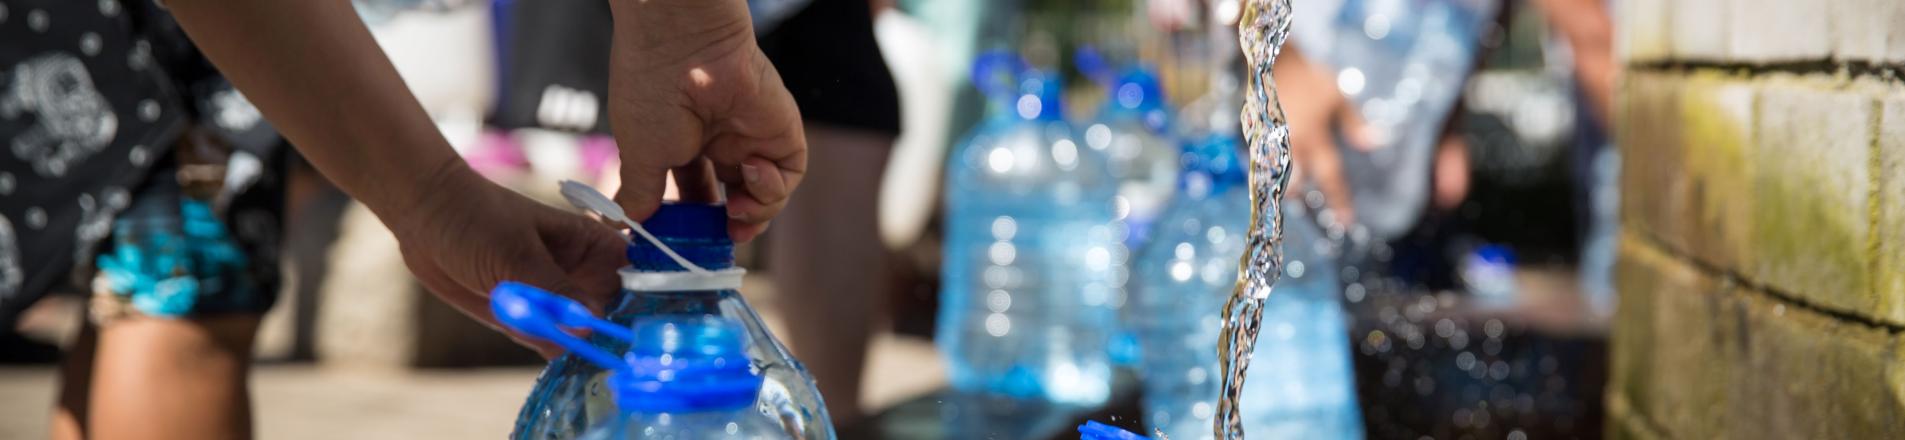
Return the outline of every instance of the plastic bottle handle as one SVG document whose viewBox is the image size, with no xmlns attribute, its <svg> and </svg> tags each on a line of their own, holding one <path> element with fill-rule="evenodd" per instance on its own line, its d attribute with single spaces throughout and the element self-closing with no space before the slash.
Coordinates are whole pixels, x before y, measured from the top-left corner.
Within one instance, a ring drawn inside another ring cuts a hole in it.
<svg viewBox="0 0 1905 440">
<path fill-rule="evenodd" d="M 490 291 L 492 313 L 500 323 L 522 334 L 556 343 L 581 358 L 611 371 L 629 370 L 629 365 L 617 356 L 603 350 L 568 332 L 564 328 L 582 328 L 612 338 L 633 343 L 634 335 L 630 329 L 596 317 L 585 307 L 571 299 L 520 282 L 504 281 Z"/>
</svg>

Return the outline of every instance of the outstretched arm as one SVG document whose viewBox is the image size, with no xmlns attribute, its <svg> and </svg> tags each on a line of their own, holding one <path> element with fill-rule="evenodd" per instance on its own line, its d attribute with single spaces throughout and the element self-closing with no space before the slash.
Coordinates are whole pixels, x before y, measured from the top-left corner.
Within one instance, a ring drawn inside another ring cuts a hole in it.
<svg viewBox="0 0 1905 440">
<path fill-rule="evenodd" d="M 537 203 L 480 178 L 454 153 L 372 38 L 347 0 L 168 0 L 169 8 L 196 45 L 312 164 L 347 193 L 366 204 L 397 236 L 410 270 L 438 297 L 476 319 L 494 325 L 485 294 L 500 281 L 522 281 L 569 295 L 599 308 L 617 288 L 614 270 L 621 265 L 621 240 L 612 229 L 586 218 Z M 550 345 L 537 346 L 546 356 L 558 353 Z"/>
</svg>

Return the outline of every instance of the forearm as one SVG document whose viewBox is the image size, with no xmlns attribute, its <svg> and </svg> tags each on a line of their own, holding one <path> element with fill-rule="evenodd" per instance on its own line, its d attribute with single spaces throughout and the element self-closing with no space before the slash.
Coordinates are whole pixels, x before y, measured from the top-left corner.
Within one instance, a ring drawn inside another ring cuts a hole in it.
<svg viewBox="0 0 1905 440">
<path fill-rule="evenodd" d="M 467 169 L 425 113 L 346 0 L 168 0 L 167 6 L 198 47 L 311 163 L 347 193 L 366 204 L 383 219 L 391 212 L 419 205 L 435 183 Z"/>
<path fill-rule="evenodd" d="M 688 52 L 705 47 L 707 42 L 743 37 L 751 41 L 754 35 L 745 0 L 607 0 L 610 6 L 614 23 L 615 45 L 629 45 L 617 51 L 649 55 L 682 56 Z"/>
</svg>

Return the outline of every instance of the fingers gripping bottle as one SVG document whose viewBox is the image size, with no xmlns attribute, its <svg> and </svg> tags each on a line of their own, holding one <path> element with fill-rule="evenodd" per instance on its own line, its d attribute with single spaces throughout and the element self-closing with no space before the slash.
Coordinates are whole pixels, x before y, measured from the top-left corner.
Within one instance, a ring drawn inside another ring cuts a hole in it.
<svg viewBox="0 0 1905 440">
<path fill-rule="evenodd" d="M 631 265 L 622 269 L 623 292 L 605 319 L 597 319 L 577 303 L 555 295 L 506 295 L 534 289 L 508 282 L 491 295 L 498 319 L 521 333 L 562 343 L 570 351 L 553 361 L 542 373 L 519 414 L 513 439 L 633 438 L 835 439 L 835 435 L 814 380 L 775 337 L 737 291 L 744 270 L 733 266 L 733 245 L 726 233 L 727 216 L 720 205 L 665 204 L 642 225 L 627 220 L 615 203 L 583 185 L 565 182 L 563 192 L 576 205 L 631 224 L 638 235 L 627 250 Z M 556 319 L 514 319 L 522 308 Z M 586 342 L 569 335 L 564 329 L 590 329 Z M 656 436 L 650 432 L 693 432 L 685 437 Z M 515 308 L 505 308 L 507 298 L 528 298 Z M 702 433 L 711 425 L 721 433 Z"/>
<path fill-rule="evenodd" d="M 947 176 L 947 234 L 941 304 L 936 333 L 954 390 L 974 395 L 1065 405 L 1098 405 L 1109 397 L 1111 370 L 1107 349 L 1113 325 L 1114 271 L 1121 271 L 1124 251 L 1112 224 L 1111 202 L 1117 187 L 1100 152 L 1078 145 L 1060 110 L 1061 87 L 1057 76 L 1030 69 L 1015 55 L 991 53 L 975 61 L 975 83 L 993 99 L 992 113 L 949 158 Z"/>
</svg>

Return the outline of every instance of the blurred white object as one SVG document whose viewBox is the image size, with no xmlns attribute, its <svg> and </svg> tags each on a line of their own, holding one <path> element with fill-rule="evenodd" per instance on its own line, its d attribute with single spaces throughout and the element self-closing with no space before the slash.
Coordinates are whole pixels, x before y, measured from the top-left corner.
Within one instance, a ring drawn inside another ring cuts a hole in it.
<svg viewBox="0 0 1905 440">
<path fill-rule="evenodd" d="M 572 133 L 545 129 L 523 128 L 512 132 L 521 145 L 532 172 L 536 174 L 540 180 L 549 181 L 572 180 L 593 180 L 594 176 L 585 176 L 580 173 L 582 169 L 582 158 L 580 152 L 580 137 Z"/>
<path fill-rule="evenodd" d="M 941 47 L 928 28 L 911 17 L 888 8 L 875 18 L 875 35 L 899 92 L 901 105 L 901 134 L 896 140 L 882 182 L 878 203 L 880 238 L 890 248 L 901 248 L 918 240 L 930 219 L 935 207 L 951 123 L 946 111 L 954 106 L 955 90 L 959 85 L 959 77 L 946 73 L 964 71 L 953 67 L 940 65 L 947 48 Z"/>
<path fill-rule="evenodd" d="M 371 23 L 372 33 L 418 100 L 437 123 L 452 146 L 461 151 L 473 144 L 480 134 L 482 119 L 492 104 L 496 86 L 492 30 L 488 2 L 467 2 L 459 7 L 440 9 L 415 9 L 398 11 L 386 19 Z"/>
</svg>

